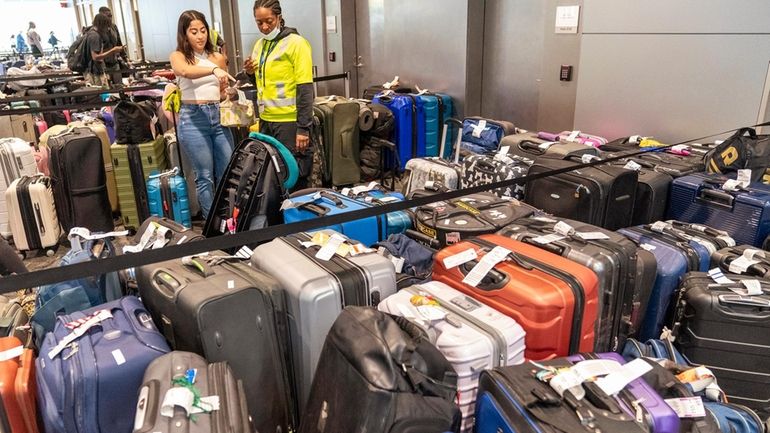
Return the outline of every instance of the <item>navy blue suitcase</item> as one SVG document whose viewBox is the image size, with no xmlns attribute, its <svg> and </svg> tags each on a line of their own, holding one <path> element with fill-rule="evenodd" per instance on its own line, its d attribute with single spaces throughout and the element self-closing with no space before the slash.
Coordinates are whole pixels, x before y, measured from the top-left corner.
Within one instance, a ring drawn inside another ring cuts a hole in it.
<svg viewBox="0 0 770 433">
<path fill-rule="evenodd" d="M 695 250 L 685 249 L 681 246 L 673 245 L 650 234 L 630 228 L 618 230 L 618 233 L 625 235 L 653 254 L 657 262 L 657 274 L 645 315 L 638 334 L 638 338 L 643 341 L 659 337 L 665 321 L 671 303 L 678 287 L 680 279 L 686 272 L 700 270 L 702 265 L 700 258 Z M 708 263 L 705 270 L 708 271 Z"/>
<path fill-rule="evenodd" d="M 178 167 L 163 173 L 150 175 L 147 181 L 147 191 L 149 212 L 151 216 L 156 216 L 171 219 L 188 228 L 192 228 L 191 215 L 187 187 L 187 183 L 184 177 L 178 174 Z"/>
<path fill-rule="evenodd" d="M 751 183 L 747 189 L 736 191 L 726 191 L 720 187 L 728 178 L 718 175 L 695 174 L 675 179 L 672 184 L 669 197 L 668 218 L 686 222 L 705 224 L 728 232 L 735 240 L 736 244 L 749 244 L 759 248 L 770 233 L 770 185 Z"/>
<path fill-rule="evenodd" d="M 496 152 L 503 137 L 515 133 L 516 127 L 509 122 L 499 121 L 474 117 L 463 119 L 462 134 L 462 141 L 461 148 L 469 152 L 483 154 Z"/>
<path fill-rule="evenodd" d="M 36 374 L 41 417 L 47 433 L 129 433 L 133 430 L 138 391 L 141 387 L 145 370 L 154 359 L 170 351 L 164 338 L 155 327 L 150 316 L 137 297 L 126 297 L 84 311 L 58 317 L 54 331 L 46 334 L 36 361 Z M 72 338 L 82 331 L 82 335 Z"/>
<path fill-rule="evenodd" d="M 391 141 L 396 144 L 399 165 L 399 169 L 403 170 L 408 160 L 414 158 L 426 157 L 425 128 L 425 114 L 422 103 L 414 95 L 395 94 L 379 94 L 371 102 L 386 106 L 393 113 L 395 121 L 394 137 Z M 390 166 L 394 165 L 395 161 L 390 161 Z"/>
<path fill-rule="evenodd" d="M 765 433 L 765 424 L 754 411 L 744 406 L 730 403 L 716 402 L 704 400 L 705 409 L 714 416 L 722 433 Z"/>
<path fill-rule="evenodd" d="M 307 220 L 323 216 L 332 215 L 369 208 L 382 203 L 383 197 L 368 202 L 363 199 L 354 199 L 330 190 L 321 190 L 291 197 L 296 206 L 283 211 L 284 222 L 289 223 Z M 411 227 L 411 221 L 406 212 L 401 211 L 352 221 L 321 228 L 316 230 L 330 229 L 338 232 L 365 245 L 369 246 L 386 239 L 392 234 L 402 233 Z M 397 200 L 403 200 L 403 195 L 389 194 L 388 197 L 392 197 Z"/>
</svg>

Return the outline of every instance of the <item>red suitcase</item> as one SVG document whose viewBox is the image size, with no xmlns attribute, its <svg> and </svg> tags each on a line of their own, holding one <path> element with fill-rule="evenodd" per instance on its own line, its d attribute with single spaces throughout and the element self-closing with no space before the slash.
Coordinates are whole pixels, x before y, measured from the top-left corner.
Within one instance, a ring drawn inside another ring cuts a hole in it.
<svg viewBox="0 0 770 433">
<path fill-rule="evenodd" d="M 598 280 L 596 274 L 588 268 L 537 247 L 497 235 L 484 235 L 452 245 L 438 252 L 435 259 L 433 279 L 449 285 L 515 319 L 526 331 L 526 346 L 525 357 L 530 360 L 550 359 L 580 352 L 589 352 L 593 349 L 598 308 Z M 476 264 L 476 260 L 447 269 L 443 260 L 472 248 L 480 260 L 497 245 L 512 252 L 505 260 L 497 264 L 475 288 L 462 281 Z"/>
<path fill-rule="evenodd" d="M 36 386 L 34 368 L 34 355 L 32 349 L 19 349 L 22 345 L 21 341 L 14 337 L 2 337 L 0 341 L 0 357 L 4 360 L 0 361 L 0 397 L 2 401 L 3 409 L 0 413 L 0 417 L 5 416 L 6 420 L 0 420 L 0 424 L 4 423 L 10 427 L 10 433 L 38 433 L 36 410 Z M 13 353 L 16 349 L 22 350 L 20 355 Z"/>
</svg>

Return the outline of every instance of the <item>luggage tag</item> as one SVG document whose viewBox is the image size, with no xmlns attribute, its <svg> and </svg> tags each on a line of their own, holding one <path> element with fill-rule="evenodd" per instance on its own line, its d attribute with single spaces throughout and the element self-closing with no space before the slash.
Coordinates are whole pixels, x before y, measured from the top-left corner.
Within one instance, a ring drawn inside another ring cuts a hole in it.
<svg viewBox="0 0 770 433">
<path fill-rule="evenodd" d="M 475 287 L 478 285 L 494 266 L 503 261 L 511 254 L 511 251 L 500 246 L 496 246 L 479 261 L 464 278 L 462 283 Z"/>
<path fill-rule="evenodd" d="M 581 162 L 584 164 L 590 163 L 591 161 L 596 160 L 600 160 L 601 158 L 595 155 L 589 154 L 583 154 L 581 157 Z"/>
<path fill-rule="evenodd" d="M 625 169 L 636 171 L 640 171 L 642 167 L 641 165 L 632 160 L 630 160 L 622 167 Z"/>
<path fill-rule="evenodd" d="M 745 288 L 735 287 L 729 287 L 729 291 L 730 290 L 739 295 L 744 296 L 757 296 L 765 294 L 762 289 L 761 282 L 758 280 L 741 280 L 740 282 Z"/>
<path fill-rule="evenodd" d="M 613 372 L 608 375 L 601 378 L 596 381 L 596 385 L 604 392 L 608 395 L 615 395 L 623 389 L 632 381 L 640 377 L 652 369 L 651 365 L 647 363 L 644 359 L 638 358 L 624 365 L 617 371 Z"/>
<path fill-rule="evenodd" d="M 204 413 L 208 413 L 220 409 L 219 396 L 197 397 L 198 402 L 196 404 L 196 395 L 192 390 L 185 386 L 177 386 L 169 389 L 164 396 L 160 410 L 160 415 L 166 417 L 172 418 L 176 407 L 180 407 L 185 410 L 187 416 Z"/>
<path fill-rule="evenodd" d="M 611 238 L 606 234 L 598 231 L 596 232 L 576 232 L 575 235 L 579 237 L 583 240 L 607 240 Z"/>
<path fill-rule="evenodd" d="M 755 256 L 751 251 L 753 250 L 746 250 L 743 255 L 733 260 L 729 265 L 728 271 L 731 273 L 740 274 L 745 273 L 749 267 L 755 264 L 760 263 L 760 261 L 753 258 Z"/>
<path fill-rule="evenodd" d="M 579 136 L 581 132 L 582 131 L 577 130 L 573 130 L 566 138 L 565 136 L 565 140 L 571 142 L 575 142 Z"/>
<path fill-rule="evenodd" d="M 461 265 L 471 261 L 476 260 L 478 256 L 475 249 L 470 248 L 466 250 L 448 257 L 444 258 L 443 264 L 446 269 L 450 269 Z"/>
<path fill-rule="evenodd" d="M 421 96 L 429 92 L 429 90 L 427 89 L 420 89 L 419 86 L 415 86 L 416 90 L 418 91 L 417 95 Z"/>
<path fill-rule="evenodd" d="M 537 373 L 536 377 L 540 380 L 548 382 L 551 387 L 555 391 L 563 398 L 564 392 L 568 390 L 579 400 L 585 398 L 585 391 L 582 386 L 584 382 L 597 380 L 596 378 L 619 372 L 622 370 L 622 366 L 616 361 L 612 360 L 587 360 L 581 361 L 568 368 L 558 369 L 543 366 L 534 362 L 532 364 L 544 369 Z"/>
<path fill-rule="evenodd" d="M 718 284 L 734 284 L 734 281 L 726 277 L 723 273 L 720 268 L 714 268 L 708 271 L 709 276 Z"/>
<path fill-rule="evenodd" d="M 539 236 L 531 239 L 533 240 L 531 241 L 544 245 L 564 239 L 566 237 L 557 233 L 552 234 Z"/>
<path fill-rule="evenodd" d="M 73 330 L 58 342 L 59 343 L 48 352 L 48 358 L 53 359 L 67 347 L 86 333 L 89 329 L 105 320 L 113 317 L 111 312 L 108 310 L 99 310 L 99 311 L 87 317 L 70 322 L 65 325 L 68 328 Z"/>
<path fill-rule="evenodd" d="M 690 146 L 682 144 L 680 145 L 676 145 L 670 148 L 669 147 L 669 152 L 675 154 L 686 156 L 690 156 Z"/>
<path fill-rule="evenodd" d="M 693 418 L 706 417 L 705 408 L 701 397 L 684 397 L 682 398 L 665 399 L 666 404 L 676 413 L 679 418 Z"/>
<path fill-rule="evenodd" d="M 344 243 L 346 239 L 335 232 L 328 240 L 325 245 L 321 247 L 321 248 L 314 256 L 320 260 L 326 261 L 330 260 L 340 247 Z"/>
<path fill-rule="evenodd" d="M 171 176 L 176 176 L 179 172 L 179 167 L 175 167 L 171 169 L 160 173 L 152 174 L 148 176 L 149 179 L 153 179 L 162 177 Z"/>
<path fill-rule="evenodd" d="M 487 122 L 485 119 L 481 119 L 476 126 L 473 127 L 472 136 L 476 138 L 481 138 L 483 131 L 486 127 L 487 126 Z"/>
<path fill-rule="evenodd" d="M 0 363 L 14 359 L 19 357 L 23 354 L 24 348 L 22 345 L 0 352 Z"/>
<path fill-rule="evenodd" d="M 383 88 L 388 89 L 392 89 L 390 88 L 399 84 L 399 76 L 396 75 L 392 81 L 388 82 L 386 82 L 382 84 Z"/>
<path fill-rule="evenodd" d="M 349 191 L 352 192 L 353 196 L 356 196 L 362 193 L 371 191 L 379 186 L 379 184 L 378 183 L 373 181 L 366 185 L 362 185 L 354 187 Z M 348 194 L 344 194 L 342 195 L 346 195 Z"/>
<path fill-rule="evenodd" d="M 538 145 L 538 149 L 539 148 L 542 150 L 546 150 L 558 142 L 552 141 L 548 141 Z"/>
</svg>

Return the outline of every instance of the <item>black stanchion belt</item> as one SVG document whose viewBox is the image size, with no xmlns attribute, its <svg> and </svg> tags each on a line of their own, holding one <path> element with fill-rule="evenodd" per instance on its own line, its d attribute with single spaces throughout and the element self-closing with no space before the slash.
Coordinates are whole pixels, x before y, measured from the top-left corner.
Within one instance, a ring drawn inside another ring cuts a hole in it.
<svg viewBox="0 0 770 433">
<path fill-rule="evenodd" d="M 736 131 L 741 128 L 735 128 L 729 130 L 700 137 L 665 146 L 629 151 L 610 158 L 596 160 L 546 172 L 434 195 L 333 215 L 287 224 L 266 227 L 262 229 L 215 237 L 183 244 L 102 259 L 60 267 L 56 267 L 19 275 L 13 275 L 0 279 L 0 294 L 42 285 L 55 283 L 179 258 L 215 250 L 234 248 L 249 244 L 256 244 L 279 237 L 360 219 L 421 206 L 440 201 L 444 201 L 489 190 L 523 184 L 530 181 L 575 170 L 604 164 L 625 158 L 651 152 L 661 151 L 675 146 L 690 143 Z M 770 121 L 752 127 L 770 126 Z"/>
</svg>

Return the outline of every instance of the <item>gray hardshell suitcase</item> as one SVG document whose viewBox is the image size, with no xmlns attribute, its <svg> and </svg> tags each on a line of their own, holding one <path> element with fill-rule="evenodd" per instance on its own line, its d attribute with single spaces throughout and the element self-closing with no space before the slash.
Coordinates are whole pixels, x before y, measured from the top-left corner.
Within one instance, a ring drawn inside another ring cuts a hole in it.
<svg viewBox="0 0 770 433">
<path fill-rule="evenodd" d="M 146 369 L 142 386 L 139 390 L 135 422 L 133 433 L 170 433 L 174 432 L 197 433 L 225 432 L 230 433 L 252 433 L 242 381 L 235 377 L 231 368 L 226 362 L 217 362 L 209 364 L 204 358 L 194 353 L 181 351 L 173 351 L 154 360 Z M 164 407 L 166 393 L 173 388 L 183 387 L 190 382 L 199 393 L 202 400 L 195 406 L 190 406 L 190 412 L 183 406 Z M 206 397 L 216 396 L 219 400 L 219 410 L 212 410 Z M 198 408 L 204 413 L 195 413 Z"/>
<path fill-rule="evenodd" d="M 22 176 L 33 176 L 37 171 L 37 167 L 32 148 L 28 142 L 16 137 L 11 137 L 7 138 L 0 138 L 0 192 L 4 192 L 14 181 Z M 5 194 L 0 193 L 0 233 L 5 239 L 10 238 L 12 234 L 9 224 L 9 217 L 5 198 Z"/>
<path fill-rule="evenodd" d="M 256 430 L 262 432 L 290 431 L 297 428 L 296 409 L 292 391 L 292 370 L 288 343 L 285 293 L 273 278 L 220 252 L 207 255 L 156 263 L 138 268 L 136 278 L 141 297 L 158 328 L 169 341 L 172 349 L 190 351 L 202 355 L 210 362 L 227 361 L 237 378 L 243 381 L 250 413 Z"/>
<path fill-rule="evenodd" d="M 635 334 L 639 327 L 652 288 L 650 282 L 654 280 L 657 269 L 657 264 L 654 259 L 650 259 L 634 242 L 620 234 L 588 224 L 568 219 L 545 217 L 522 218 L 502 229 L 499 234 L 516 240 L 534 245 L 567 258 L 592 270 L 599 278 L 600 297 L 598 317 L 596 324 L 595 350 L 599 352 L 615 351 L 622 347 L 626 338 Z M 564 238 L 545 243 L 541 237 L 556 233 L 554 228 L 558 222 L 566 224 L 573 229 Z M 584 239 L 580 234 L 591 233 L 595 237 L 601 237 L 605 239 Z"/>
<path fill-rule="evenodd" d="M 397 289 L 395 269 L 391 260 L 375 253 L 367 253 L 345 258 L 335 255 L 327 262 L 315 257 L 320 247 L 316 246 L 306 248 L 300 243 L 312 240 L 312 235 L 301 233 L 285 237 L 278 238 L 255 249 L 251 259 L 254 266 L 274 277 L 287 292 L 290 336 L 293 349 L 297 388 L 298 404 L 303 408 L 308 399 L 313 377 L 326 336 L 336 318 L 345 306 L 377 306 L 381 300 L 395 293 Z M 328 234 L 336 233 L 332 231 L 323 231 Z"/>
<path fill-rule="evenodd" d="M 425 189 L 429 181 L 438 184 L 448 189 L 457 189 L 460 185 L 461 167 L 459 163 L 460 148 L 462 140 L 462 133 L 461 135 L 462 124 L 459 120 L 450 118 L 445 121 L 443 127 L 442 138 L 439 155 L 444 155 L 444 146 L 446 142 L 449 128 L 453 124 L 457 126 L 458 134 L 454 144 L 453 160 L 449 161 L 439 157 L 414 158 L 407 161 L 405 168 L 407 173 L 403 192 L 405 196 L 409 196 L 413 191 Z"/>
</svg>

